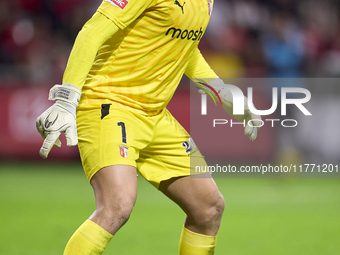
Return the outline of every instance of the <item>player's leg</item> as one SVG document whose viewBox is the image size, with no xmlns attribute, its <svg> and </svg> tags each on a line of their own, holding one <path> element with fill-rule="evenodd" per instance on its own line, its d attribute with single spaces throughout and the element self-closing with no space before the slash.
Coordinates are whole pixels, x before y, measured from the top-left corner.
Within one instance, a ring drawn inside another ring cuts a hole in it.
<svg viewBox="0 0 340 255">
<path fill-rule="evenodd" d="M 192 177 L 188 176 L 175 178 L 161 182 L 159 188 L 163 193 L 180 206 L 187 215 L 180 242 L 180 255 L 206 255 L 214 254 L 217 233 L 219 228 L 224 208 L 224 200 L 215 183 L 208 173 L 199 177 Z"/>
<path fill-rule="evenodd" d="M 180 206 L 187 213 L 187 218 L 183 230 L 180 243 L 180 255 L 204 255 L 213 254 L 216 241 L 216 236 L 220 223 L 224 207 L 224 200 L 215 183 L 209 174 L 195 173 L 195 166 L 206 166 L 206 162 L 190 136 L 169 112 L 165 109 L 159 117 L 160 119 L 157 123 L 152 142 L 141 152 L 137 163 L 140 174 L 152 184 Z M 199 174 L 201 176 L 193 178 L 191 175 Z"/>
<path fill-rule="evenodd" d="M 73 235 L 65 248 L 64 255 L 89 255 L 89 254 L 93 255 L 102 254 L 102 253 L 114 234 L 127 222 L 136 200 L 137 192 L 137 182 L 136 167 L 125 165 L 117 165 L 103 168 L 95 174 L 91 180 L 91 184 L 94 190 L 96 201 L 96 209 L 89 219 L 83 223 L 77 231 Z"/>
<path fill-rule="evenodd" d="M 136 200 L 137 194 L 137 175 L 135 167 L 126 165 L 107 166 L 95 174 L 91 181 L 91 184 L 94 190 L 96 202 L 96 209 L 89 219 L 99 225 L 113 235 L 127 222 Z"/>
<path fill-rule="evenodd" d="M 85 110 L 77 110 L 77 117 L 78 145 L 85 173 L 94 190 L 96 201 L 96 210 L 92 216 L 77 230 L 68 243 L 65 250 L 65 255 L 82 255 L 89 254 L 94 255 L 101 254 L 115 232 L 127 221 L 135 201 L 137 188 L 136 161 L 140 144 L 138 138 L 145 139 L 145 135 L 142 128 L 142 123 L 129 112 L 120 107 L 107 104 L 103 104 L 101 109 Z M 139 132 L 135 132 L 135 127 L 138 127 Z M 138 123 L 133 122 L 137 119 Z"/>
</svg>

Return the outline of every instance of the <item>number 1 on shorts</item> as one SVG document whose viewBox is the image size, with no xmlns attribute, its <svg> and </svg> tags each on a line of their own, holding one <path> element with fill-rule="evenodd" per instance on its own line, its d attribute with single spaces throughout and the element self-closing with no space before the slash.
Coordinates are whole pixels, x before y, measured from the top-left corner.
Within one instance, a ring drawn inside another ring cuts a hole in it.
<svg viewBox="0 0 340 255">
<path fill-rule="evenodd" d="M 122 137 L 122 142 L 126 144 L 127 143 L 126 130 L 125 123 L 123 122 L 118 122 L 117 125 L 121 127 Z"/>
</svg>

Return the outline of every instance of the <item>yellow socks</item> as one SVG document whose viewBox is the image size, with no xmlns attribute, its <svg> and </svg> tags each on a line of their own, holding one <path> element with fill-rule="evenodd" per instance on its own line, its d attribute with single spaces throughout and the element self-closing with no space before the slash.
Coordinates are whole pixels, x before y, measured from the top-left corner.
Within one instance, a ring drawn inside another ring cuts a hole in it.
<svg viewBox="0 0 340 255">
<path fill-rule="evenodd" d="M 64 253 L 64 255 L 98 255 L 102 254 L 112 237 L 112 235 L 95 223 L 87 219 L 76 231 L 72 236 L 66 246 Z M 214 253 L 216 242 L 216 236 L 209 236 L 201 234 L 195 233 L 183 227 L 182 234 L 180 239 L 179 252 L 180 255 L 213 255 Z"/>
<path fill-rule="evenodd" d="M 72 236 L 66 246 L 64 253 L 64 255 L 98 255 L 102 254 L 112 237 L 112 235 L 95 223 L 87 219 L 76 231 Z"/>
<path fill-rule="evenodd" d="M 216 244 L 216 236 L 209 236 L 201 234 L 195 233 L 191 231 L 184 227 L 183 226 L 182 234 L 180 240 L 179 251 L 179 255 L 213 255 L 214 253 L 215 248 Z"/>
</svg>

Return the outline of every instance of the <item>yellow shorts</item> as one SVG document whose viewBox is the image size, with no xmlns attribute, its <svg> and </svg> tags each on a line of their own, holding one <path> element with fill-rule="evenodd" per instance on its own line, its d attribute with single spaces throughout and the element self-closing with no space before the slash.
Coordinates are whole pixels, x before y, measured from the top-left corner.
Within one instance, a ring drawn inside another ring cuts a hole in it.
<svg viewBox="0 0 340 255">
<path fill-rule="evenodd" d="M 101 109 L 83 110 L 78 110 L 77 115 L 78 137 L 79 141 L 78 145 L 83 166 L 89 182 L 94 174 L 102 168 L 107 166 L 116 165 L 128 165 L 135 166 L 140 174 L 153 185 L 158 188 L 161 181 L 176 177 L 190 175 L 190 169 L 194 169 L 195 165 L 206 166 L 204 158 L 199 151 L 190 136 L 171 114 L 166 108 L 160 114 L 151 117 L 143 116 L 119 105 L 104 104 Z"/>
</svg>

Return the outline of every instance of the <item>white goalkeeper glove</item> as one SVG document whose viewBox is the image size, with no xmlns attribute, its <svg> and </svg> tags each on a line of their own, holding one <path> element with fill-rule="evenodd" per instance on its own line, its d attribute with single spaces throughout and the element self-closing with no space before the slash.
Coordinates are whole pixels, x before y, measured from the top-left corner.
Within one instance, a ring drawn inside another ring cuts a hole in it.
<svg viewBox="0 0 340 255">
<path fill-rule="evenodd" d="M 78 144 L 77 128 L 76 123 L 76 108 L 80 99 L 81 93 L 80 89 L 73 85 L 64 83 L 63 85 L 54 85 L 50 90 L 48 100 L 56 100 L 56 103 L 54 104 L 38 117 L 36 121 L 36 128 L 44 139 L 40 152 L 41 157 L 47 158 L 52 146 L 61 147 L 61 142 L 59 139 L 60 134 L 64 132 L 68 146 L 74 146 Z"/>
<path fill-rule="evenodd" d="M 216 78 L 209 84 L 218 94 L 220 98 L 222 103 L 222 107 L 224 108 L 226 112 L 235 118 L 239 121 L 245 123 L 245 127 L 244 134 L 247 137 L 252 141 L 256 140 L 257 135 L 257 131 L 261 125 L 261 116 L 254 114 L 249 110 L 247 97 L 243 96 L 244 104 L 244 114 L 239 115 L 233 114 L 233 107 L 234 109 L 233 100 L 233 95 L 229 88 L 233 88 L 238 89 L 236 86 L 228 84 L 228 85 L 224 84 L 222 80 L 218 78 Z M 200 93 L 206 93 L 202 90 L 199 90 Z M 203 83 L 199 83 L 202 85 L 207 85 Z M 242 97 L 237 99 L 242 100 Z M 213 92 L 212 95 L 216 96 Z"/>
</svg>

